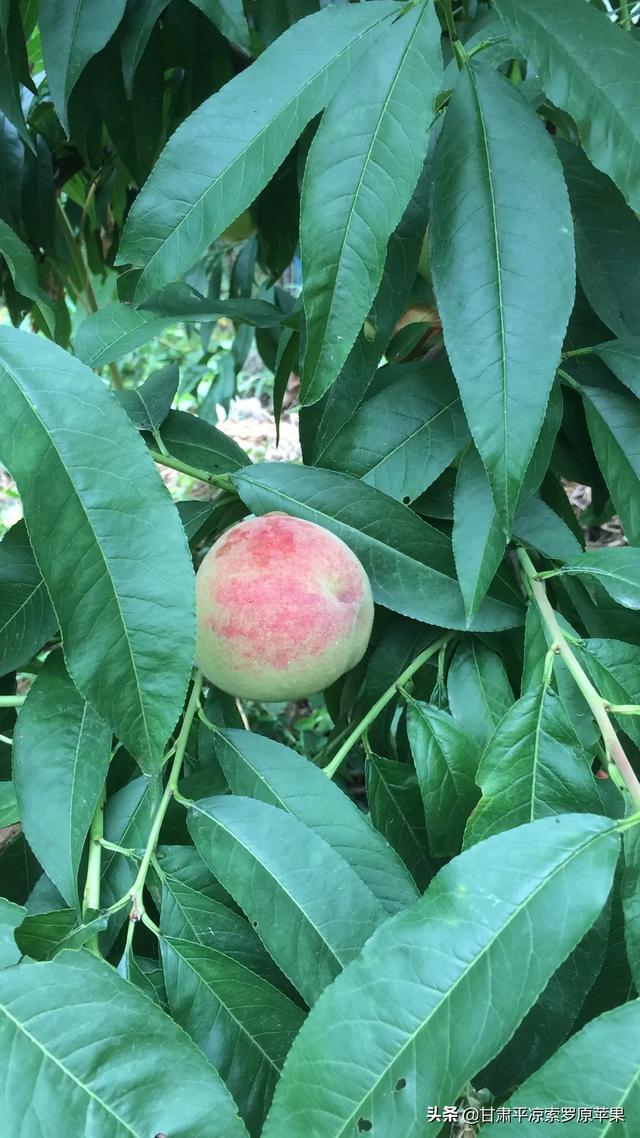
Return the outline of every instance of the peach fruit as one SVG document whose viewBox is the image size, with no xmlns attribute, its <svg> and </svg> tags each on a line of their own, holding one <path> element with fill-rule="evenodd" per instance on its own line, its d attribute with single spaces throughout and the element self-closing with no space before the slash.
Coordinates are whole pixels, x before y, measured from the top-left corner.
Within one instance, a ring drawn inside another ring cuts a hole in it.
<svg viewBox="0 0 640 1138">
<path fill-rule="evenodd" d="M 325 688 L 361 661 L 369 640 L 373 617 L 373 604 L 369 580 L 359 560 L 338 537 L 314 523 L 278 513 L 242 521 L 220 536 L 205 557 L 196 577 L 197 637 L 197 664 L 207 678 L 222 690 L 236 696 L 268 702 L 300 699 Z"/>
</svg>

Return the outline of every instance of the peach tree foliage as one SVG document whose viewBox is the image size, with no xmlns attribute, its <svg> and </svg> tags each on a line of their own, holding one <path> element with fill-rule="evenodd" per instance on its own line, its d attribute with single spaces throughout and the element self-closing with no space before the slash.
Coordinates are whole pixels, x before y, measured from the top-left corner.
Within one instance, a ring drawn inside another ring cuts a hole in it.
<svg viewBox="0 0 640 1138">
<path fill-rule="evenodd" d="M 470 1110 L 468 1134 L 535 1135 L 535 1121 L 490 1122 L 491 1106 L 563 1112 L 587 1138 L 640 1131 L 640 403 L 640 6 L 620 0 L 416 0 L 125 0 L 0 0 L 0 461 L 15 481 L 25 516 L 0 541 L 0 1115 L 7 1137 L 352 1138 L 426 1138 L 451 1132 L 444 1106 Z M 308 758 L 268 734 L 263 716 L 217 691 L 194 669 L 194 570 L 215 538 L 243 517 L 278 511 L 316 523 L 343 540 L 368 572 L 377 612 L 365 659 L 323 693 L 330 729 L 321 753 Z M 254 462 L 216 426 L 216 404 L 228 404 L 255 335 L 279 416 L 292 372 L 299 377 L 301 462 Z M 158 462 L 192 477 L 205 496 L 175 503 L 156 471 Z M 185 325 L 200 338 L 201 357 L 185 375 L 166 334 Z M 628 544 L 586 549 L 586 538 L 617 514 Z M 590 487 L 589 504 L 577 522 L 565 483 Z M 233 330 L 232 347 L 221 353 L 211 334 L 221 316 Z M 281 282 L 296 257 L 302 295 Z"/>
</svg>

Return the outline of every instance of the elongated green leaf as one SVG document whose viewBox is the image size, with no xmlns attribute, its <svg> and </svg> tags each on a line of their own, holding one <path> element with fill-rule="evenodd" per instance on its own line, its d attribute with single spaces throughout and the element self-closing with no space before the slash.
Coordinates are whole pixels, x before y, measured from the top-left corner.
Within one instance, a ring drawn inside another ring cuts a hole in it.
<svg viewBox="0 0 640 1138">
<path fill-rule="evenodd" d="M 420 890 L 423 891 L 433 874 L 429 851 L 423 806 L 417 776 L 409 764 L 369 754 L 365 768 L 368 806 L 372 823 L 394 848 L 412 874 Z"/>
<path fill-rule="evenodd" d="M 475 783 L 475 776 L 480 752 L 448 713 L 430 704 L 411 700 L 407 713 L 407 729 L 424 807 L 430 853 L 440 858 L 459 852 L 467 819 L 477 801 L 479 792 Z"/>
<path fill-rule="evenodd" d="M 5 222 L 0 221 L 0 257 L 3 257 L 7 264 L 17 291 L 37 304 L 41 311 L 49 331 L 53 335 L 55 328 L 55 311 L 50 298 L 39 285 L 35 261 L 29 249 Z"/>
<path fill-rule="evenodd" d="M 388 495 L 406 503 L 420 495 L 456 457 L 469 437 L 458 393 L 449 368 L 446 364 L 395 366 L 386 370 L 389 381 L 382 391 L 365 401 L 322 453 L 322 466 L 356 475 Z"/>
<path fill-rule="evenodd" d="M 99 368 L 124 356 L 140 347 L 163 332 L 169 322 L 168 318 L 155 316 L 148 312 L 134 308 L 131 304 L 114 303 L 100 309 L 86 318 L 80 325 L 76 334 L 74 344 L 76 356 L 91 368 Z"/>
<path fill-rule="evenodd" d="M 224 36 L 247 50 L 250 48 L 249 31 L 246 19 L 244 15 L 242 0 L 191 0 L 214 24 Z"/>
<path fill-rule="evenodd" d="M 106 927 L 108 920 L 107 916 L 100 916 L 84 923 L 79 921 L 76 912 L 72 909 L 63 909 L 44 913 L 29 914 L 16 932 L 16 941 L 23 954 L 34 960 L 49 960 L 65 949 L 81 949 L 93 935 Z"/>
<path fill-rule="evenodd" d="M 24 35 L 18 5 L 10 0 L 3 0 L 0 4 L 0 110 L 16 128 L 28 147 L 33 147 L 33 142 L 26 125 L 21 99 L 20 80 L 20 65 L 26 58 Z"/>
<path fill-rule="evenodd" d="M 640 255 L 640 221 L 609 177 L 593 167 L 581 147 L 561 140 L 555 140 L 563 166 L 574 219 L 578 278 L 591 308 L 616 335 L 640 334 L 640 279 L 636 270 Z M 571 347 L 592 346 L 602 335 L 590 335 Z"/>
<path fill-rule="evenodd" d="M 320 838 L 292 816 L 268 804 L 234 796 L 204 800 L 191 806 L 188 825 L 198 850 L 212 871 L 245 911 L 276 963 L 310 1005 L 360 949 L 377 925 L 384 921 L 384 912 L 372 894 L 346 862 Z"/>
<path fill-rule="evenodd" d="M 161 945 L 169 1004 L 172 1016 L 202 1050 L 226 1084 L 251 1134 L 259 1134 L 287 1053 L 305 1017 L 303 1010 L 266 981 L 222 952 L 184 940 L 164 938 Z"/>
<path fill-rule="evenodd" d="M 472 619 L 485 596 L 498 569 L 506 548 L 506 538 L 504 529 L 498 518 L 490 485 L 481 458 L 472 444 L 465 453 L 458 468 L 453 503 L 453 523 L 452 541 L 456 567 L 468 619 Z"/>
<path fill-rule="evenodd" d="M 11 780 L 2 780 L 0 783 L 0 829 L 7 827 L 14 824 L 20 820 L 19 811 L 14 785 Z"/>
<path fill-rule="evenodd" d="M 640 96 L 637 79 L 640 62 L 640 46 L 626 33 L 611 22 L 609 15 L 577 0 L 566 0 L 559 6 L 552 0 L 537 0 L 534 6 L 523 0 L 497 0 L 496 8 L 504 23 L 509 36 L 530 60 L 551 102 L 569 113 L 576 124 L 583 147 L 593 164 L 613 180 L 635 210 L 640 209 L 640 192 L 635 171 L 640 160 Z"/>
<path fill-rule="evenodd" d="M 382 41 L 374 43 L 351 72 L 328 107 L 309 150 L 301 199 L 301 252 L 304 302 L 308 335 L 300 394 L 302 403 L 315 403 L 332 384 L 345 362 L 370 309 L 382 277 L 388 242 L 414 190 L 426 153 L 435 97 L 439 91 L 442 72 L 440 29 L 433 0 L 428 0 L 397 18 L 389 27 Z"/>
<path fill-rule="evenodd" d="M 554 974 L 547 985 L 506 1046 L 487 1068 L 476 1077 L 477 1086 L 487 1086 L 501 1098 L 518 1086 L 549 1058 L 569 1035 L 603 964 L 611 923 L 611 904 L 607 903 L 599 917 L 567 959 Z"/>
<path fill-rule="evenodd" d="M 19 223 L 21 212 L 21 180 L 24 161 L 24 147 L 16 129 L 6 117 L 0 113 L 0 217 L 13 227 Z"/>
<path fill-rule="evenodd" d="M 0 544 L 0 674 L 4 675 L 25 663 L 55 631 L 56 619 L 44 582 L 35 561 L 24 522 L 17 522 L 5 535 Z"/>
<path fill-rule="evenodd" d="M 135 294 L 140 299 L 147 297 L 188 270 L 210 243 L 250 205 L 281 164 L 307 123 L 321 110 L 367 45 L 369 34 L 382 26 L 397 9 L 394 3 L 379 0 L 363 5 L 329 8 L 298 22 L 271 45 L 255 62 L 199 107 L 173 135 L 129 214 L 118 261 L 145 267 Z"/>
<path fill-rule="evenodd" d="M 194 415 L 180 411 L 170 411 L 160 429 L 160 436 L 170 455 L 182 462 L 211 474 L 224 473 L 237 470 L 251 463 L 248 456 L 234 440 L 208 423 Z M 149 436 L 149 445 L 155 449 L 156 445 L 155 440 Z"/>
<path fill-rule="evenodd" d="M 582 389 L 589 432 L 595 453 L 617 513 L 620 517 L 628 540 L 635 544 L 640 543 L 640 406 L 637 401 L 616 392 L 593 386 L 589 386 Z"/>
<path fill-rule="evenodd" d="M 611 597 L 619 603 L 629 608 L 636 609 L 640 608 L 640 550 L 627 546 L 596 549 L 583 553 L 564 567 L 563 572 L 572 574 L 585 575 L 597 579 Z"/>
<path fill-rule="evenodd" d="M 624 865 L 622 880 L 622 899 L 624 915 L 625 937 L 628 958 L 636 989 L 640 991 L 640 829 L 636 826 L 625 831 L 623 839 Z"/>
<path fill-rule="evenodd" d="M 616 705 L 640 705 L 640 647 L 613 639 L 592 639 L 584 640 L 576 649 L 582 662 L 601 695 L 610 703 Z M 618 722 L 623 731 L 640 747 L 640 721 L 632 715 L 618 717 Z"/>
<path fill-rule="evenodd" d="M 480 65 L 473 64 L 462 71 L 446 116 L 434 159 L 434 196 L 430 238 L 432 272 L 448 352 L 458 384 L 473 437 L 485 465 L 501 522 L 509 534 L 520 489 L 544 416 L 573 302 L 575 274 L 572 221 L 561 169 L 550 138 L 514 85 Z M 517 192 L 513 181 L 519 168 Z"/>
<path fill-rule="evenodd" d="M 508 1100 L 504 1107 L 512 1112 L 505 1122 L 496 1121 L 482 1129 L 482 1137 L 531 1138 L 540 1133 L 540 1122 L 566 1123 L 586 1138 L 605 1138 L 616 1133 L 622 1138 L 632 1138 L 640 1120 L 640 1000 L 635 1000 L 593 1020 L 578 1034 L 574 1036 Z"/>
<path fill-rule="evenodd" d="M 406 310 L 415 278 L 421 246 L 427 225 L 430 184 L 429 162 L 425 163 L 411 199 L 399 224 L 389 240 L 381 283 L 369 316 L 369 326 L 361 330 L 339 376 L 321 403 L 302 409 L 300 419 L 304 454 L 305 434 L 308 428 L 314 437 L 307 451 L 315 463 L 323 465 L 324 451 L 365 398 L 397 321 Z"/>
<path fill-rule="evenodd" d="M 44 339 L 5 328 L 0 331 L 0 395 L 4 413 L 0 429 L 0 456 L 13 475 L 21 493 L 31 545 L 49 592 L 63 638 L 67 666 L 77 688 L 119 735 L 131 753 L 149 770 L 159 763 L 163 747 L 182 706 L 193 657 L 195 633 L 193 571 L 182 525 L 133 425 L 104 386 L 84 365 Z M 171 661 L 168 669 L 165 644 L 171 643 Z"/>
<path fill-rule="evenodd" d="M 246 1132 L 227 1089 L 205 1058 L 165 1014 L 107 964 L 86 953 L 69 953 L 50 963 L 26 964 L 0 976 L 0 1069 L 2 1073 L 2 1117 L 10 1133 L 91 1134 L 93 1138 L 146 1138 L 163 1133 L 199 1138 L 205 1133 L 212 1138 L 241 1138 Z M 43 1131 L 41 1101 L 46 1102 L 46 1123 Z"/>
<path fill-rule="evenodd" d="M 596 817 L 564 815 L 497 836 L 454 859 L 433 881 L 423 898 L 405 912 L 391 919 L 371 938 L 358 959 L 329 988 L 307 1018 L 291 1050 L 264 1131 L 264 1138 L 286 1138 L 293 1133 L 312 1134 L 316 1128 L 326 1138 L 344 1138 L 364 1129 L 386 1135 L 426 1138 L 439 1132 L 442 1122 L 426 1122 L 428 1106 L 455 1102 L 467 1080 L 502 1048 L 552 975 L 597 917 L 610 891 L 620 842 L 612 822 Z M 469 1032 L 469 1021 L 481 1006 L 481 1031 Z"/>
<path fill-rule="evenodd" d="M 68 675 L 60 653 L 52 653 L 48 658 L 43 671 L 36 679 L 19 716 L 14 733 L 13 772 L 23 828 L 28 841 L 44 870 L 71 907 L 78 906 L 78 869 L 89 827 L 101 793 L 109 764 L 112 732 L 80 695 Z"/>
<path fill-rule="evenodd" d="M 284 463 L 264 463 L 259 467 L 233 474 L 233 480 L 243 501 L 258 515 L 278 509 L 320 524 L 344 540 L 358 556 L 370 578 L 375 601 L 395 611 L 443 627 L 466 628 L 462 596 L 454 574 L 450 542 L 445 536 L 421 520 L 403 505 L 392 500 L 377 490 L 343 474 Z M 516 594 L 509 594 L 507 602 L 488 597 L 472 623 L 478 629 L 510 627 L 522 621 Z"/>
<path fill-rule="evenodd" d="M 161 917 L 160 929 L 163 934 L 199 943 L 224 954 L 277 987 L 281 987 L 285 982 L 253 928 L 245 918 L 224 904 L 199 889 L 193 888 L 173 874 L 165 873 L 160 911 Z"/>
<path fill-rule="evenodd" d="M 345 860 L 368 887 L 387 912 L 394 913 L 416 900 L 417 892 L 408 872 L 393 850 L 371 825 L 365 815 L 315 765 L 280 743 L 246 731 L 230 730 L 217 735 L 216 751 L 232 793 L 255 798 L 285 809 L 317 834 Z"/>
<path fill-rule="evenodd" d="M 580 542 L 566 523 L 542 498 L 532 497 L 520 508 L 514 520 L 513 531 L 515 536 L 529 547 L 539 550 L 544 556 L 558 560 L 567 561 L 581 553 L 582 547 Z"/>
<path fill-rule="evenodd" d="M 128 0 L 121 29 L 120 44 L 123 76 L 127 97 L 131 98 L 136 70 L 141 60 L 156 22 L 168 4 L 170 0 Z"/>
<path fill-rule="evenodd" d="M 59 120 L 68 132 L 68 104 L 69 98 L 86 65 L 109 42 L 125 12 L 126 0 L 112 0 L 107 6 L 99 0 L 67 0 L 64 4 L 44 4 L 40 10 L 39 19 L 43 55 L 51 95 Z"/>
<path fill-rule="evenodd" d="M 457 647 L 450 665 L 447 680 L 448 699 L 451 712 L 468 737 L 475 741 L 480 754 L 498 724 L 514 702 L 513 693 L 501 658 L 475 638 L 469 638 Z"/>
<path fill-rule="evenodd" d="M 0 970 L 19 963 L 21 953 L 14 938 L 14 932 L 21 924 L 26 914 L 26 910 L 21 906 L 0 897 Z"/>
<path fill-rule="evenodd" d="M 594 349 L 595 353 L 615 375 L 618 380 L 626 386 L 635 396 L 640 397 L 640 336 L 630 336 L 597 345 Z"/>
<path fill-rule="evenodd" d="M 300 322 L 297 309 L 285 310 L 262 299 L 240 296 L 229 300 L 207 299 L 183 281 L 163 288 L 147 300 L 138 311 L 149 316 L 162 316 L 174 322 L 182 321 L 207 322 L 223 317 L 231 319 L 238 324 L 243 323 L 260 328 L 276 328 L 283 324 L 294 327 Z"/>
<path fill-rule="evenodd" d="M 157 430 L 163 423 L 170 411 L 178 387 L 179 375 L 177 364 L 171 364 L 153 374 L 136 390 L 124 390 L 117 392 L 119 400 L 139 430 Z"/>
<path fill-rule="evenodd" d="M 487 745 L 477 772 L 477 780 L 482 790 L 482 797 L 470 819 L 465 834 L 465 845 L 469 846 L 494 834 L 544 817 L 582 811 L 602 813 L 602 807 L 588 757 L 579 750 L 577 739 L 559 698 L 553 690 L 543 684 L 519 699 L 509 710 Z"/>
</svg>

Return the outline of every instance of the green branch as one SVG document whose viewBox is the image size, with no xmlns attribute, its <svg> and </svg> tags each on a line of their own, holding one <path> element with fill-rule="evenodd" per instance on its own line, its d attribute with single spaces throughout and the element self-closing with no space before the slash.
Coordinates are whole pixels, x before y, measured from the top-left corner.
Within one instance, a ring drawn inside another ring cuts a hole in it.
<svg viewBox="0 0 640 1138">
<path fill-rule="evenodd" d="M 150 447 L 149 452 L 155 462 L 216 487 L 234 492 L 234 488 L 229 475 L 225 474 L 216 475 L 183 462 L 168 453 L 163 453 Z"/>
<path fill-rule="evenodd" d="M 166 786 L 153 821 L 137 876 L 128 894 L 132 903 L 130 921 L 135 922 L 142 920 L 156 932 L 156 927 L 145 913 L 143 895 L 149 868 L 152 863 L 158 843 L 160 833 L 170 802 L 177 794 L 177 786 L 192 724 L 199 707 L 202 685 L 202 675 L 198 670 L 195 675 L 192 689 L 175 746 L 175 752 Z M 115 903 L 120 907 L 120 902 Z"/>
<path fill-rule="evenodd" d="M 552 650 L 560 655 L 591 710 L 600 730 L 608 761 L 614 764 L 636 808 L 640 808 L 640 783 L 619 740 L 608 713 L 608 704 L 599 694 L 574 654 L 547 596 L 546 589 L 526 551 L 521 548 L 516 552 L 529 590 L 552 641 Z"/>
<path fill-rule="evenodd" d="M 25 703 L 26 696 L 22 695 L 14 695 L 12 696 L 0 696 L 0 708 L 20 707 Z"/>
<path fill-rule="evenodd" d="M 344 760 L 358 741 L 377 717 L 398 693 L 400 688 L 430 659 L 441 651 L 454 637 L 456 633 L 448 633 L 435 641 L 419 654 L 378 699 L 355 728 L 351 732 L 331 761 L 323 768 L 323 772 L 331 779 L 336 773 Z"/>
</svg>

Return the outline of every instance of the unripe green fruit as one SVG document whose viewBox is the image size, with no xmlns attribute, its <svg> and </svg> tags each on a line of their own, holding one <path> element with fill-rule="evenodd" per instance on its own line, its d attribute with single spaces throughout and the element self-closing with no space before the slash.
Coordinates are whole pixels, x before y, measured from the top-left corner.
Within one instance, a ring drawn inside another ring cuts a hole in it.
<svg viewBox="0 0 640 1138">
<path fill-rule="evenodd" d="M 256 231 L 256 226 L 252 216 L 249 210 L 244 210 L 221 235 L 221 239 L 231 243 L 237 243 L 246 240 L 254 235 Z"/>
<path fill-rule="evenodd" d="M 229 530 L 215 543 L 202 562 L 196 577 L 197 662 L 204 675 L 219 688 L 235 696 L 269 702 L 301 699 L 327 687 L 361 660 L 369 641 L 373 618 L 373 604 L 368 577 L 358 559 L 339 538 L 313 523 L 277 513 L 241 522 Z"/>
</svg>

